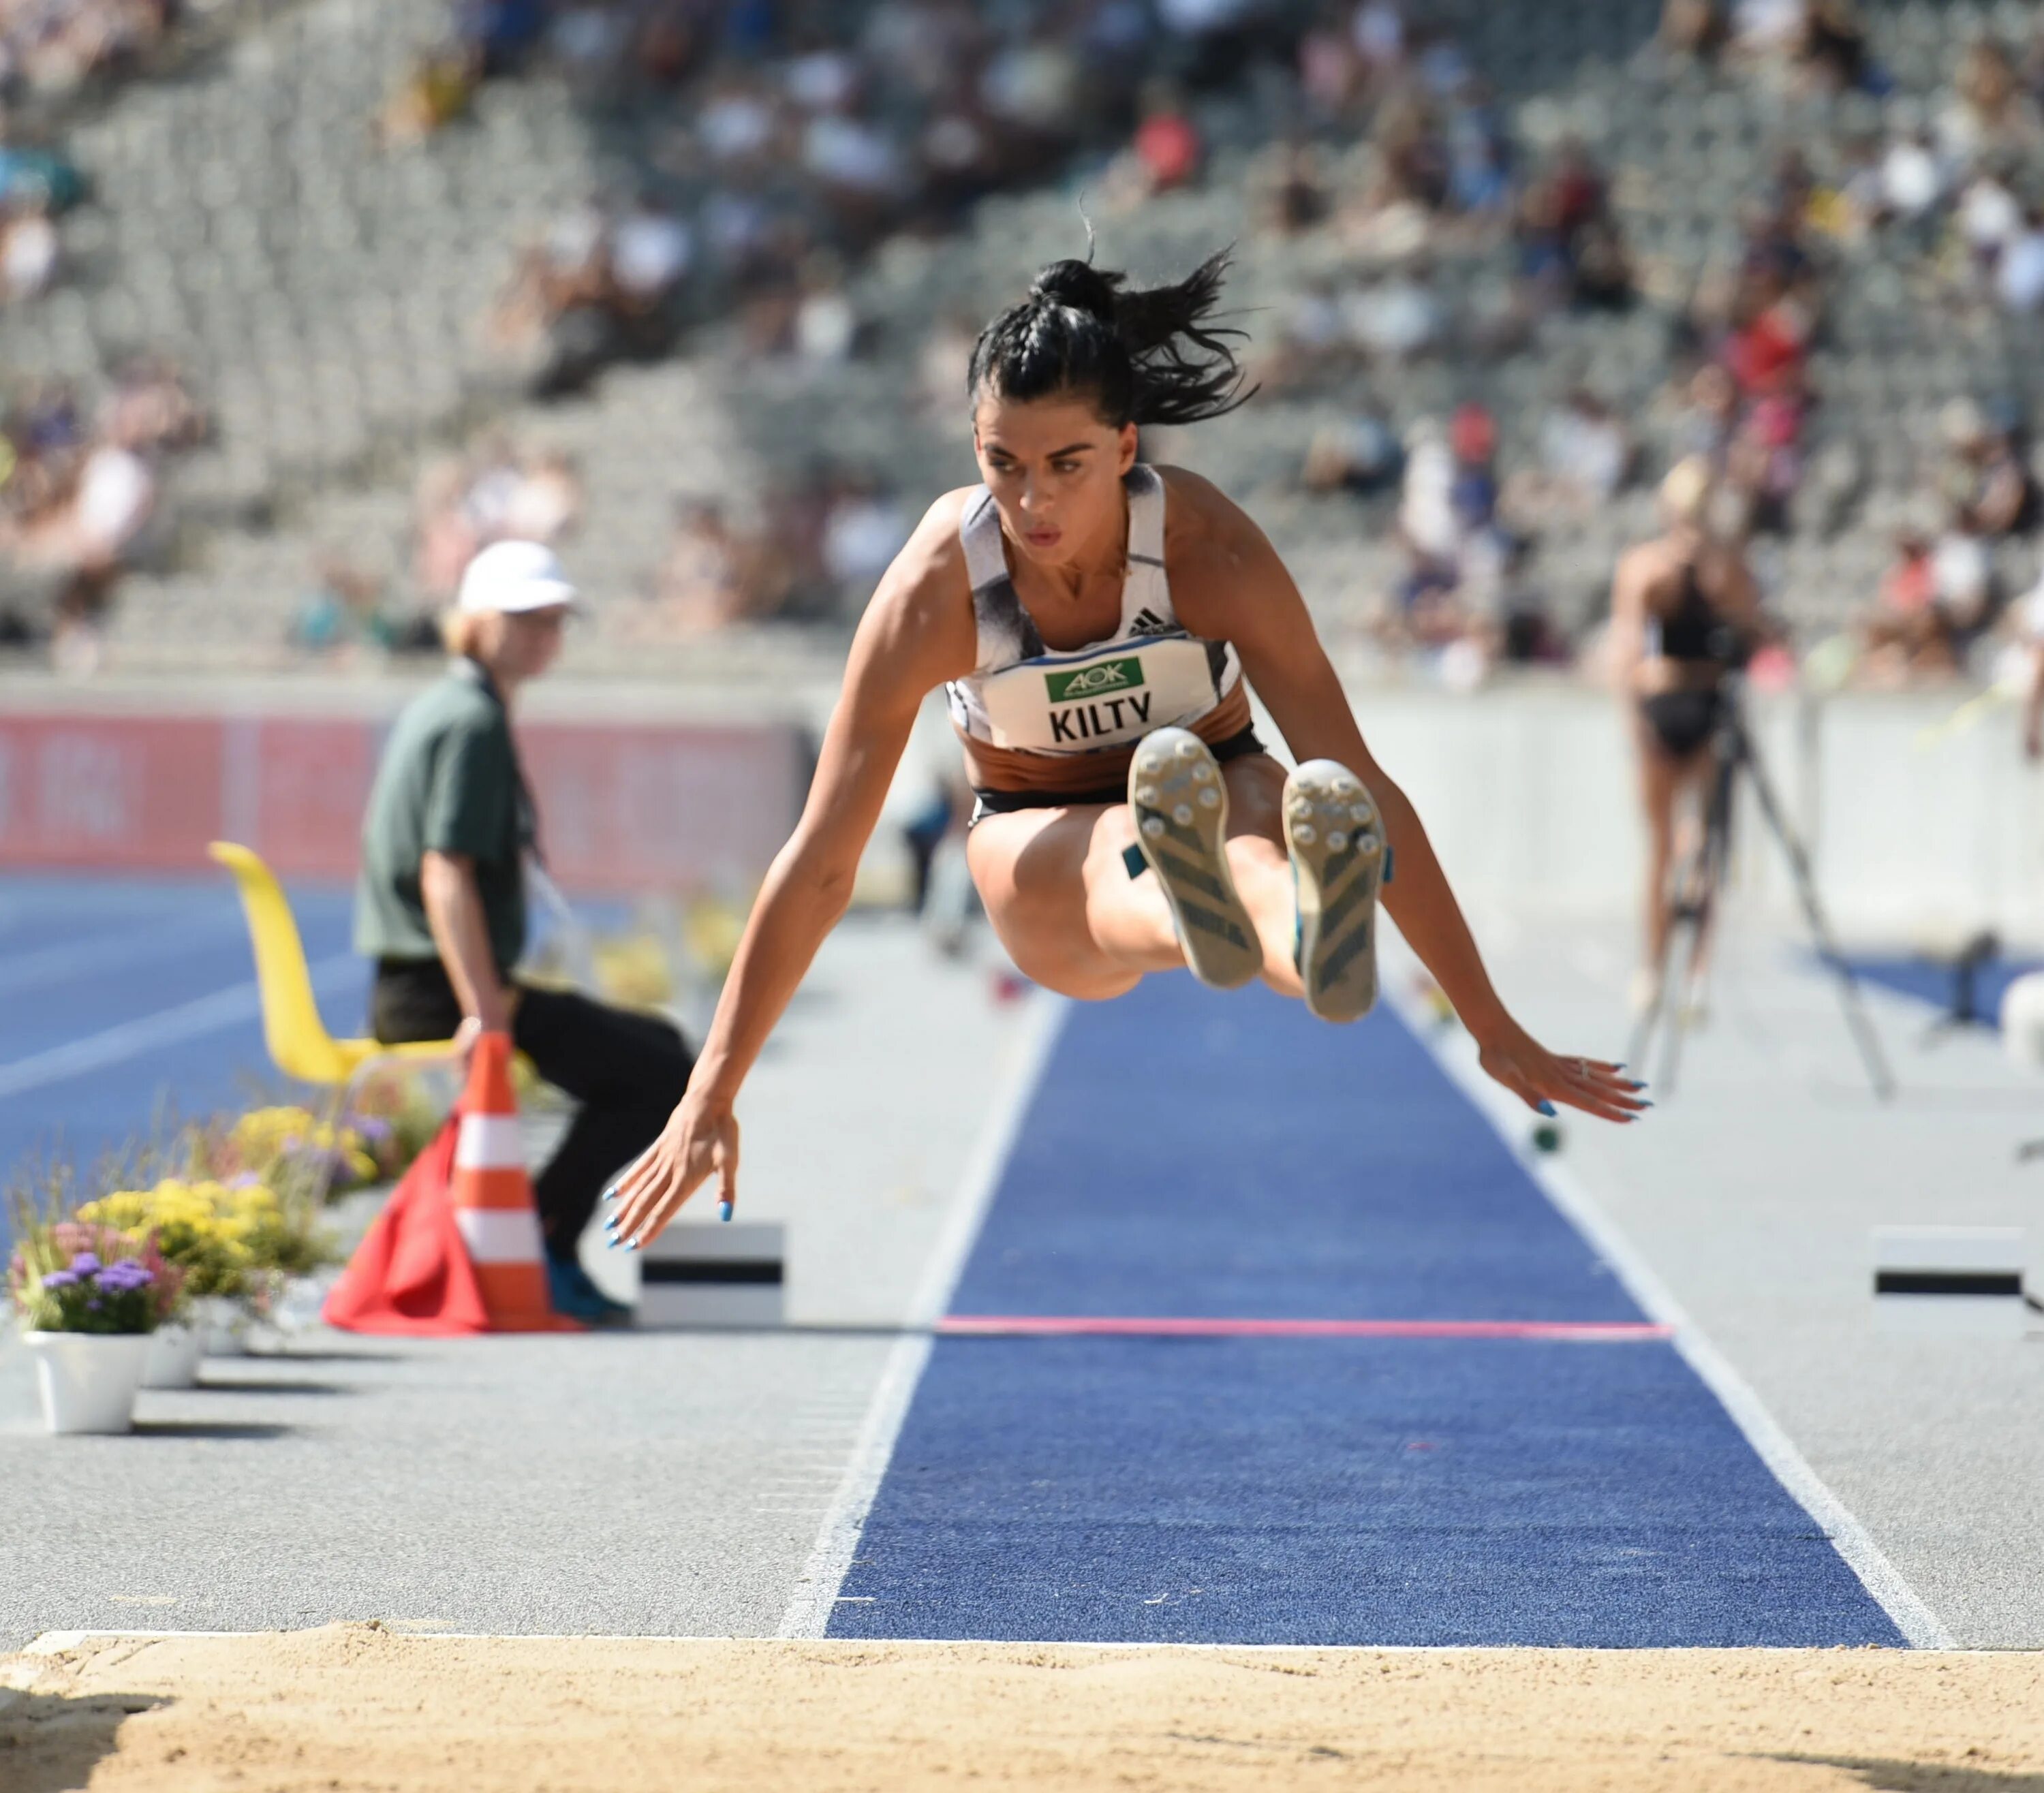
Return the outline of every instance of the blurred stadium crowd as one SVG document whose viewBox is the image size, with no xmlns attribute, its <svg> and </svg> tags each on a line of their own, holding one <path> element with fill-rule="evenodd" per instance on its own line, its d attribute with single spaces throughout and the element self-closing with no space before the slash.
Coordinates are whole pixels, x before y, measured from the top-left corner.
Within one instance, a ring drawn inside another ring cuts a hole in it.
<svg viewBox="0 0 2044 1793">
<path fill-rule="evenodd" d="M 1096 223 L 1105 260 L 1159 275 L 1228 240 L 1262 396 L 1243 413 L 1150 449 L 1212 473 L 1264 518 L 1339 651 L 1462 686 L 1502 662 L 1593 663 L 1616 552 L 1654 529 L 1654 484 L 1677 458 L 1701 454 L 1717 473 L 1713 528 L 1744 547 L 1781 628 L 1781 675 L 1885 685 L 1988 672 L 2026 625 L 2043 513 L 2032 441 L 2044 340 L 2044 6 L 2020 0 L 1555 0 L 1504 9 L 1469 0 L 1074 0 L 1057 7 L 909 0 L 812 6 L 763 0 L 220 0 L 205 10 L 136 0 L 0 0 L 0 353 L 8 373 L 0 466 L 0 641 L 66 666 L 363 658 L 424 646 L 470 555 L 508 534 L 556 542 L 595 605 L 581 658 L 625 666 L 728 640 L 837 640 L 929 495 L 970 477 L 962 447 L 963 359 L 978 321 Z"/>
</svg>

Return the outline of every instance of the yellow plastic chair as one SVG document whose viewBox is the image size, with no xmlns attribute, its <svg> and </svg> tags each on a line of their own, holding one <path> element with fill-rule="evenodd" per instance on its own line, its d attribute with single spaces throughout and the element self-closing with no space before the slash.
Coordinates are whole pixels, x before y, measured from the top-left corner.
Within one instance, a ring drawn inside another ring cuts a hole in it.
<svg viewBox="0 0 2044 1793">
<path fill-rule="evenodd" d="M 452 1060 L 456 1051 L 452 1040 L 386 1045 L 371 1039 L 334 1039 L 319 1014 L 300 933 L 284 893 L 272 873 L 253 850 L 232 843 L 214 842 L 207 849 L 211 857 L 232 873 L 250 931 L 256 969 L 266 1043 L 275 1064 L 287 1077 L 342 1091 L 349 1090 L 365 1069 L 380 1062 Z"/>
</svg>

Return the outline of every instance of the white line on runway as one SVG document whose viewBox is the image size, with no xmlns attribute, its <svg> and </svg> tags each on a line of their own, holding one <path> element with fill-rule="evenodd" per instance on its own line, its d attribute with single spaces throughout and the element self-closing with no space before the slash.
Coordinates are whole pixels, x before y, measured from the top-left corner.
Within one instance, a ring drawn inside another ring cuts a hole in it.
<svg viewBox="0 0 2044 1793">
<path fill-rule="evenodd" d="M 258 1017 L 260 1009 L 258 987 L 252 980 L 0 1066 L 0 1098 L 14 1096 L 116 1064 L 166 1046 L 181 1042 Z M 324 959 L 310 967 L 315 991 L 340 983 L 344 973 L 360 973 L 362 961 L 351 953 Z"/>
<path fill-rule="evenodd" d="M 1459 1027 L 1444 1032 L 1408 990 L 1412 981 L 1400 968 L 1382 980 L 1386 998 L 1408 1028 L 1490 1123 L 1509 1150 L 1564 1216 L 1581 1232 L 1646 1315 L 1673 1329 L 1673 1346 L 1717 1399 L 1781 1487 L 1808 1513 L 1911 1647 L 1948 1650 L 1956 1647 L 1950 1633 L 1908 1583 L 1867 1530 L 1822 1480 L 1742 1375 L 1690 1319 L 1670 1291 L 1574 1175 L 1550 1157 L 1535 1155 L 1523 1146 L 1528 1112 L 1517 1098 L 1489 1078 L 1479 1065 L 1473 1040 Z"/>
<path fill-rule="evenodd" d="M 946 1219 L 907 1319 L 908 1330 L 893 1346 L 820 1534 L 777 1630 L 780 1638 L 824 1638 L 864 1525 L 932 1348 L 931 1328 L 947 1307 L 1069 1006 L 1065 1000 L 1041 990 L 1033 996 L 1017 1055 L 969 1162 L 959 1195 Z"/>
<path fill-rule="evenodd" d="M 172 943 L 225 929 L 240 920 L 232 911 L 225 911 L 170 920 L 152 927 L 131 925 L 107 935 L 42 948 L 0 961 L 0 992 L 15 992 L 46 985 L 82 972 L 96 973 L 158 957 Z"/>
</svg>

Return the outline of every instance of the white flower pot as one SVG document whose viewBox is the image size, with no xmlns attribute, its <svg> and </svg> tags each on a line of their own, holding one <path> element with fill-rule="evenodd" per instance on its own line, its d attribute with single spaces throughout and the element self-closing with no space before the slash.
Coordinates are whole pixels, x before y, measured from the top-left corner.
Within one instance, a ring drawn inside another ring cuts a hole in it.
<svg viewBox="0 0 2044 1793">
<path fill-rule="evenodd" d="M 163 1323 L 151 1334 L 141 1386 L 153 1389 L 182 1389 L 194 1387 L 204 1346 L 203 1335 L 197 1325 L 179 1323 Z"/>
<path fill-rule="evenodd" d="M 122 1433 L 132 1430 L 133 1408 L 152 1342 L 150 1334 L 102 1334 L 30 1330 L 21 1336 L 36 1357 L 41 1403 L 48 1430 L 58 1434 Z"/>
<path fill-rule="evenodd" d="M 193 1303 L 194 1326 L 202 1335 L 203 1354 L 209 1357 L 240 1356 L 246 1354 L 246 1334 L 250 1319 L 245 1306 L 235 1298 L 217 1296 L 200 1297 Z"/>
</svg>

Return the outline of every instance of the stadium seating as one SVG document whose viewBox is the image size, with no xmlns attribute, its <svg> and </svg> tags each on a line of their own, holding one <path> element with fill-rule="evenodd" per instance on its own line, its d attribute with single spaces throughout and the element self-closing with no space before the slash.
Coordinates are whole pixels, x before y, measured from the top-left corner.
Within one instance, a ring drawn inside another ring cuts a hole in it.
<svg viewBox="0 0 2044 1793">
<path fill-rule="evenodd" d="M 544 407 L 518 402 L 515 378 L 480 355 L 476 328 L 517 244 L 600 179 L 609 152 L 563 86 L 546 76 L 485 84 L 472 122 L 411 150 L 378 148 L 370 123 L 405 61 L 440 24 L 440 9 L 394 0 L 311 0 L 242 39 L 236 54 L 189 84 L 130 89 L 75 136 L 101 199 L 85 282 L 0 317 L 0 354 L 87 378 L 137 344 L 164 347 L 182 363 L 217 418 L 217 439 L 179 478 L 188 530 L 179 569 L 125 585 L 113 636 L 124 661 L 273 655 L 321 547 L 344 541 L 404 589 L 417 456 L 478 417 L 575 453 L 587 490 L 587 522 L 566 551 L 599 617 L 572 652 L 586 666 L 649 664 L 644 643 L 613 644 L 605 620 L 656 563 L 677 491 L 754 505 L 766 470 L 813 460 L 871 470 L 910 499 L 971 477 L 961 431 L 912 401 L 932 321 L 982 315 L 1019 290 L 1040 260 L 1082 247 L 1082 191 L 1065 182 L 986 201 L 959 237 L 890 241 L 857 273 L 851 290 L 871 350 L 822 368 L 745 361 L 728 325 L 706 324 L 672 365 L 615 369 L 586 397 Z M 1305 496 L 1297 479 L 1306 441 L 1370 396 L 1400 426 L 1475 397 L 1498 411 L 1505 465 L 1526 453 L 1543 409 L 1578 382 L 1593 385 L 1643 436 L 1649 473 L 1666 461 L 1652 402 L 1666 379 L 1671 311 L 1737 244 L 1739 208 L 1789 144 L 1828 171 L 1846 137 L 1942 89 L 1969 33 L 1991 28 L 2026 42 L 2044 8 L 1871 0 L 1862 10 L 1896 97 L 1789 98 L 1747 74 L 1667 69 L 1651 52 L 1655 0 L 1582 0 L 1541 9 L 1458 3 L 1414 10 L 1449 23 L 1507 109 L 1523 154 L 1573 132 L 1619 177 L 1613 199 L 1651 298 L 1626 316 L 1554 315 L 1521 351 L 1500 357 L 1443 356 L 1306 392 L 1268 395 L 1239 415 L 1161 446 L 1237 491 L 1265 520 L 1337 642 L 1354 635 L 1393 570 L 1387 501 Z M 1796 533 L 1759 554 L 1777 602 L 1806 637 L 1835 627 L 1869 594 L 1897 500 L 1923 482 L 1939 407 L 1958 394 L 2006 397 L 2044 416 L 2044 332 L 2036 318 L 1954 312 L 1927 301 L 1918 267 L 1879 239 L 1841 255 L 1812 374 L 1823 397 L 1811 452 L 1836 475 L 1796 509 Z M 1180 269 L 1217 243 L 1243 245 L 1231 294 L 1258 332 L 1299 284 L 1350 259 L 1325 231 L 1278 241 L 1252 235 L 1242 182 L 1254 150 L 1287 127 L 1285 94 L 1249 86 L 1204 101 L 1201 122 L 1216 151 L 1208 182 L 1097 220 L 1104 257 L 1148 276 Z M 1571 624 L 1596 610 L 1618 547 L 1651 525 L 1651 500 L 1636 489 L 1588 525 L 1543 544 L 1539 577 Z M 1449 313 L 1468 313 L 1510 275 L 1502 245 L 1434 253 L 1429 277 Z M 772 628 L 668 656 L 694 666 L 811 658 L 816 646 Z M 2003 551 L 2004 578 L 2026 583 L 2035 569 L 2021 547 Z"/>
</svg>

